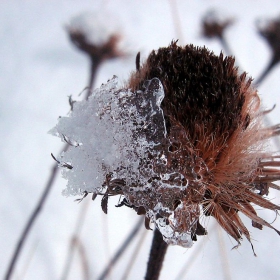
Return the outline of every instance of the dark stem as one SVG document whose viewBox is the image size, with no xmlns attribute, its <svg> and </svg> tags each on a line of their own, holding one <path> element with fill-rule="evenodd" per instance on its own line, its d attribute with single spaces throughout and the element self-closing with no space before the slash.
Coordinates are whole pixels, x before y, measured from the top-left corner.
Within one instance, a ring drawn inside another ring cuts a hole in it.
<svg viewBox="0 0 280 280">
<path fill-rule="evenodd" d="M 131 257 L 129 261 L 126 266 L 126 268 L 122 277 L 121 276 L 121 280 L 127 280 L 130 272 L 137 258 L 139 253 L 140 253 L 142 245 L 146 236 L 148 231 L 145 228 L 144 231 L 141 235 L 139 240 L 131 255 Z"/>
<path fill-rule="evenodd" d="M 221 36 L 219 36 L 219 38 L 221 45 L 223 49 L 227 55 L 231 55 L 232 57 L 233 53 L 230 48 L 227 41 L 224 37 L 223 35 Z"/>
<path fill-rule="evenodd" d="M 270 72 L 273 68 L 278 62 L 279 60 L 275 58 L 272 58 L 270 62 L 263 72 L 260 76 L 256 81 L 255 83 L 256 85 L 260 85 L 261 83 L 264 79 Z"/>
<path fill-rule="evenodd" d="M 227 41 L 224 36 L 225 35 L 222 35 L 218 37 L 222 48 L 225 54 L 225 55 L 230 56 L 234 56 L 235 60 L 235 64 L 238 65 L 239 65 L 239 70 L 240 68 L 240 64 L 232 51 L 232 50 L 229 45 Z"/>
<path fill-rule="evenodd" d="M 101 274 L 97 279 L 100 280 L 104 280 L 110 272 L 112 268 L 120 258 L 126 250 L 127 249 L 129 245 L 136 236 L 136 235 L 140 229 L 143 224 L 143 219 L 140 219 L 136 224 L 135 226 L 129 234 L 121 246 L 117 251 L 113 257 L 105 268 Z"/>
<path fill-rule="evenodd" d="M 99 58 L 92 56 L 90 58 L 91 65 L 90 66 L 90 77 L 89 81 L 88 88 L 86 96 L 86 101 L 92 93 L 93 89 L 93 87 L 95 80 L 97 72 L 101 63 L 101 60 Z"/>
<path fill-rule="evenodd" d="M 255 85 L 256 86 L 260 86 L 260 85 L 268 74 L 270 73 L 273 68 L 279 61 L 280 60 L 274 57 L 273 57 L 268 65 L 258 79 L 256 80 Z M 265 115 L 264 119 L 264 123 L 265 121 L 267 127 L 271 127 L 272 125 L 270 119 L 267 115 Z M 273 137 L 272 139 L 274 143 L 278 149 L 280 148 L 280 144 L 279 139 L 278 137 Z M 276 136 L 275 134 L 274 136 Z"/>
<path fill-rule="evenodd" d="M 159 277 L 163 263 L 164 258 L 168 247 L 168 245 L 163 239 L 162 235 L 159 231 L 158 229 L 155 229 L 151 248 L 150 253 L 145 279 L 146 280 L 157 280 Z"/>
<path fill-rule="evenodd" d="M 43 207 L 46 200 L 53 184 L 55 179 L 58 172 L 58 165 L 56 162 L 52 168 L 52 170 L 50 176 L 42 194 L 40 199 L 39 200 L 26 225 L 18 241 L 14 252 L 12 256 L 12 258 L 9 264 L 7 272 L 4 279 L 9 280 L 11 277 L 17 261 L 29 233 L 35 221 Z M 66 144 L 62 150 L 62 151 L 66 151 L 70 145 Z"/>
</svg>

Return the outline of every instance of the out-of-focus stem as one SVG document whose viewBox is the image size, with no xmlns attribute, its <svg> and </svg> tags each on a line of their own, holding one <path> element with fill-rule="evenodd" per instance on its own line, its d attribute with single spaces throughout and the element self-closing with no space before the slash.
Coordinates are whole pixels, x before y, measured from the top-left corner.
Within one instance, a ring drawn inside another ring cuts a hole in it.
<svg viewBox="0 0 280 280">
<path fill-rule="evenodd" d="M 256 85 L 260 85 L 261 83 L 267 76 L 274 67 L 278 62 L 278 60 L 273 58 L 272 58 L 270 62 L 260 76 L 256 81 L 255 83 Z"/>
<path fill-rule="evenodd" d="M 125 270 L 124 274 L 121 279 L 122 280 L 127 280 L 130 272 L 137 257 L 140 252 L 141 247 L 143 243 L 148 231 L 144 228 L 142 229 L 144 230 L 131 256 L 131 258 Z"/>
<path fill-rule="evenodd" d="M 136 236 L 136 235 L 140 229 L 143 224 L 143 219 L 141 218 L 136 224 L 135 226 L 129 234 L 121 246 L 110 261 L 101 274 L 97 279 L 99 280 L 103 280 L 106 279 L 107 276 L 112 268 L 120 258 L 128 247 L 129 245 Z"/>
<path fill-rule="evenodd" d="M 56 162 L 52 167 L 50 176 L 41 196 L 35 208 L 27 222 L 27 223 L 18 241 L 14 252 L 11 260 L 8 267 L 7 272 L 4 279 L 7 280 L 11 279 L 12 274 L 23 247 L 26 240 L 31 229 L 44 205 L 44 204 L 53 185 L 57 174 L 58 172 L 58 165 Z M 66 151 L 68 149 L 69 145 L 67 144 L 63 147 L 62 151 Z"/>
<path fill-rule="evenodd" d="M 226 39 L 225 40 L 224 36 L 219 36 L 219 39 L 222 47 L 227 55 L 233 55 L 233 54 Z"/>
<path fill-rule="evenodd" d="M 273 57 L 270 62 L 264 70 L 260 76 L 255 82 L 255 86 L 260 86 L 260 85 L 267 76 L 278 62 L 279 62 L 279 59 L 277 57 Z M 233 55 L 225 38 L 223 37 L 225 36 L 219 36 L 219 40 L 222 47 L 225 51 L 227 55 Z M 273 141 L 277 148 L 280 149 L 280 142 L 278 138 L 276 137 L 272 137 Z M 269 128 L 272 125 L 270 120 L 268 116 L 266 115 L 265 114 L 264 121 Z"/>
<path fill-rule="evenodd" d="M 91 279 L 89 271 L 89 265 L 88 260 L 86 254 L 85 247 L 80 239 L 74 238 L 73 239 L 73 246 L 77 247 L 78 251 L 80 256 L 82 269 L 83 275 L 83 279 L 85 280 L 89 280 Z"/>
<path fill-rule="evenodd" d="M 92 94 L 94 82 L 95 82 L 97 72 L 101 63 L 100 59 L 99 59 L 95 57 L 91 57 L 90 62 L 91 60 L 90 71 L 90 77 L 89 81 L 88 88 L 86 96 L 86 99 L 88 99 L 91 94 Z"/>
<path fill-rule="evenodd" d="M 181 24 L 178 10 L 177 1 L 175 0 L 169 0 L 169 4 L 170 4 L 172 20 L 174 24 L 175 34 L 177 38 L 175 39 L 179 39 L 181 44 L 184 42 L 184 38 L 182 30 L 182 28 Z"/>
<path fill-rule="evenodd" d="M 80 232 L 84 223 L 86 217 L 86 213 L 89 205 L 90 200 L 88 200 L 83 203 L 83 204 L 79 214 L 77 218 L 75 230 L 71 238 L 71 239 L 68 251 L 67 258 L 63 271 L 63 273 L 61 278 L 62 280 L 66 280 L 68 277 L 72 262 L 73 258 L 74 251 L 77 246 L 78 245 L 82 245 L 77 243 L 80 239 L 79 238 Z"/>
<path fill-rule="evenodd" d="M 223 34 L 220 36 L 218 36 L 218 39 L 224 52 L 227 56 L 234 56 L 234 54 L 228 43 L 228 42 L 224 36 Z M 236 56 L 235 58 L 235 64 L 239 66 L 239 70 L 241 71 L 240 64 L 237 60 Z"/>
<path fill-rule="evenodd" d="M 158 229 L 155 229 L 151 248 L 150 253 L 145 279 L 146 280 L 157 280 L 159 277 L 163 263 L 164 258 L 168 247 L 168 245 L 163 239 L 162 235 L 159 231 Z"/>
<path fill-rule="evenodd" d="M 229 262 L 228 257 L 228 255 L 225 249 L 225 243 L 222 230 L 220 226 L 217 226 L 218 233 L 219 249 L 220 249 L 221 265 L 223 271 L 224 277 L 225 280 L 230 280 L 232 279 L 231 274 Z"/>
<path fill-rule="evenodd" d="M 196 260 L 199 255 L 199 253 L 205 245 L 205 241 L 203 240 L 199 240 L 198 243 L 194 249 L 193 247 L 192 253 L 190 252 L 191 254 L 182 268 L 179 272 L 175 279 L 176 280 L 186 279 L 186 276 L 188 272 L 189 272 Z M 216 228 L 217 224 L 218 223 L 212 223 L 209 229 L 207 229 L 208 232 L 212 232 L 215 226 Z"/>
</svg>

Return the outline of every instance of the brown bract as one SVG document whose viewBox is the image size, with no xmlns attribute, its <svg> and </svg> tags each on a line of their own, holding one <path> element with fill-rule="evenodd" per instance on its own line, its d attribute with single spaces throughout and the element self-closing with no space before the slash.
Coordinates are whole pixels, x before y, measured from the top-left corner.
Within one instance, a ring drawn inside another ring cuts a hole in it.
<svg viewBox="0 0 280 280">
<path fill-rule="evenodd" d="M 176 42 L 172 42 L 170 46 L 152 52 L 145 63 L 135 72 L 131 76 L 127 86 L 134 91 L 142 90 L 146 80 L 158 78 L 164 86 L 165 96 L 161 105 L 166 123 L 167 137 L 156 149 L 166 156 L 167 164 L 164 166 L 152 157 L 143 160 L 144 164 L 150 164 L 157 174 L 176 174 L 166 179 L 173 188 L 167 189 L 161 187 L 162 178 L 152 178 L 154 187 L 136 195 L 131 194 L 127 195 L 128 204 L 134 208 L 142 207 L 147 212 L 160 201 L 164 210 L 159 214 L 167 219 L 166 224 L 170 225 L 176 232 L 191 232 L 193 240 L 198 235 L 207 233 L 199 223 L 199 219 L 202 215 L 213 216 L 225 231 L 239 243 L 243 234 L 250 242 L 250 234 L 240 218 L 239 213 L 243 213 L 253 221 L 252 225 L 260 229 L 264 226 L 272 228 L 279 234 L 277 230 L 259 216 L 252 205 L 276 211 L 280 208 L 262 196 L 271 188 L 280 189 L 274 182 L 280 180 L 280 162 L 278 157 L 264 151 L 264 144 L 266 139 L 278 134 L 279 126 L 268 128 L 262 128 L 262 118 L 263 114 L 260 110 L 260 100 L 256 90 L 251 85 L 251 79 L 246 77 L 246 73 L 239 74 L 232 57 L 224 57 L 222 52 L 218 57 L 207 49 L 188 45 L 184 47 L 177 46 Z M 170 214 L 173 210 L 174 217 L 170 220 Z"/>
</svg>

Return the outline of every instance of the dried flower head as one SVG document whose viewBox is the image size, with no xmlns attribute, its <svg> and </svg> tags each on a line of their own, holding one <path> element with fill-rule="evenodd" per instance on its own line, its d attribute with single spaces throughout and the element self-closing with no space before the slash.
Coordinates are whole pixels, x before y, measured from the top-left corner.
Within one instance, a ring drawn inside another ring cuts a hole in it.
<svg viewBox="0 0 280 280">
<path fill-rule="evenodd" d="M 115 58 L 123 55 L 122 51 L 120 50 L 119 45 L 121 37 L 120 32 L 120 28 L 118 23 L 112 19 L 112 15 L 101 13 L 87 13 L 78 16 L 72 19 L 67 27 L 67 29 L 70 39 L 76 47 L 87 54 L 96 61 L 100 62 L 109 59 Z M 111 18 L 110 23 L 109 24 L 107 18 Z"/>
<path fill-rule="evenodd" d="M 217 38 L 217 36 L 220 40 L 223 37 L 225 29 L 233 23 L 233 19 L 226 19 L 224 20 L 219 18 L 219 17 L 216 12 L 212 11 L 210 11 L 203 17 L 202 22 L 202 28 L 203 36 L 207 37 L 208 38 Z"/>
<path fill-rule="evenodd" d="M 264 112 L 260 112 L 260 99 L 255 89 L 251 87 L 251 79 L 247 78 L 245 73 L 239 74 L 232 57 L 217 56 L 205 48 L 190 46 L 180 47 L 173 41 L 170 46 L 152 52 L 145 63 L 141 66 L 137 55 L 137 71 L 132 74 L 125 88 L 117 88 L 117 79 L 114 78 L 95 92 L 87 101 L 76 103 L 70 117 L 61 118 L 58 125 L 50 132 L 73 144 L 71 148 L 59 158 L 59 163 L 71 164 L 71 169 L 64 168 L 63 176 L 69 180 L 65 194 L 87 194 L 102 195 L 102 209 L 107 212 L 108 197 L 121 194 L 122 200 L 118 206 L 125 205 L 146 216 L 146 227 L 149 228 L 149 222 L 153 222 L 162 234 L 167 243 L 190 247 L 198 234 L 203 236 L 207 232 L 199 222 L 202 215 L 213 216 L 225 231 L 239 243 L 243 235 L 250 241 L 250 233 L 239 217 L 239 213 L 243 213 L 253 221 L 253 226 L 260 229 L 265 225 L 280 233 L 258 215 L 252 204 L 276 211 L 280 208 L 262 196 L 268 193 L 269 187 L 280 189 L 273 182 L 280 179 L 280 162 L 278 157 L 264 151 L 264 144 L 267 139 L 279 133 L 279 126 L 264 129 L 261 122 Z"/>
</svg>

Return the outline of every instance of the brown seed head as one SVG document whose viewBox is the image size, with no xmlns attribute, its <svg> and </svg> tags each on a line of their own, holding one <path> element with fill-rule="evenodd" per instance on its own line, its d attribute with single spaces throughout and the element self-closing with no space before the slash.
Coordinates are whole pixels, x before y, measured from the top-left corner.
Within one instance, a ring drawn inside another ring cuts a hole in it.
<svg viewBox="0 0 280 280">
<path fill-rule="evenodd" d="M 261 123 L 260 100 L 256 90 L 251 85 L 251 79 L 246 77 L 246 72 L 240 75 L 234 64 L 234 58 L 215 55 L 207 49 L 188 45 L 184 47 L 177 46 L 176 42 L 172 42 L 170 46 L 152 52 L 145 63 L 131 76 L 127 86 L 134 91 L 142 90 L 145 82 L 154 78 L 158 78 L 164 87 L 165 95 L 161 105 L 166 123 L 167 139 L 155 148 L 158 152 L 158 158 L 151 156 L 143 160 L 143 165 L 149 165 L 158 174 L 174 174 L 165 179 L 173 188 L 167 189 L 161 187 L 163 177 L 151 178 L 153 188 L 140 193 L 128 195 L 129 203 L 135 207 L 144 207 L 147 213 L 160 202 L 165 210 L 158 214 L 169 225 L 177 232 L 191 232 L 193 238 L 206 232 L 199 223 L 201 212 L 208 216 L 213 216 L 224 229 L 229 234 L 239 243 L 243 234 L 250 242 L 250 234 L 238 215 L 239 211 L 253 220 L 253 226 L 261 229 L 263 225 L 274 228 L 258 216 L 251 203 L 272 210 L 279 210 L 280 207 L 271 203 L 261 196 L 267 193 L 269 187 L 278 188 L 272 183 L 280 179 L 279 162 L 277 158 L 264 152 L 263 148 L 264 140 L 279 133 L 276 127 L 264 129 Z M 160 155 L 165 155 L 167 163 L 164 167 L 159 161 Z"/>
</svg>

